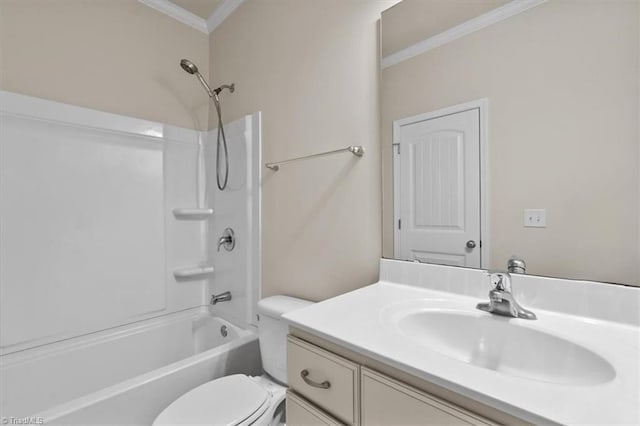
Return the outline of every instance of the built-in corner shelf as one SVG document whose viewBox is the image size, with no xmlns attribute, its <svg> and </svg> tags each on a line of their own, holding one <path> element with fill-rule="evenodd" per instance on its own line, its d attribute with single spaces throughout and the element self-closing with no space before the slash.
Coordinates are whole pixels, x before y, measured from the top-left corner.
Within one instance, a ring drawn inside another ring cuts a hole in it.
<svg viewBox="0 0 640 426">
<path fill-rule="evenodd" d="M 214 266 L 202 266 L 200 267 L 189 267 L 176 269 L 173 273 L 175 278 L 181 280 L 196 279 L 201 278 L 206 275 L 212 274 L 214 271 Z"/>
<path fill-rule="evenodd" d="M 183 220 L 203 220 L 207 219 L 213 215 L 213 209 L 209 208 L 176 208 L 172 210 L 176 219 Z"/>
</svg>

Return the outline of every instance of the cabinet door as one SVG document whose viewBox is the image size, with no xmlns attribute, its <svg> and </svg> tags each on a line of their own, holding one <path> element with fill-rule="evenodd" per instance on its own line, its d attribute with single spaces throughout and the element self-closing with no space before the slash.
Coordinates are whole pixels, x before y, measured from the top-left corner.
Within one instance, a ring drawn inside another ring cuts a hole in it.
<svg viewBox="0 0 640 426">
<path fill-rule="evenodd" d="M 359 425 L 359 365 L 316 346 L 289 335 L 287 349 L 287 377 L 290 388 L 303 397 L 332 415 L 349 425 Z"/>
<path fill-rule="evenodd" d="M 361 367 L 361 393 L 362 425 L 493 425 L 493 423 L 463 409 L 381 374 L 363 367 Z"/>
<path fill-rule="evenodd" d="M 290 426 L 320 426 L 324 425 L 333 426 L 338 426 L 342 424 L 329 416 L 329 415 L 319 410 L 301 398 L 297 396 L 290 391 L 288 391 L 286 401 L 286 424 Z"/>
</svg>

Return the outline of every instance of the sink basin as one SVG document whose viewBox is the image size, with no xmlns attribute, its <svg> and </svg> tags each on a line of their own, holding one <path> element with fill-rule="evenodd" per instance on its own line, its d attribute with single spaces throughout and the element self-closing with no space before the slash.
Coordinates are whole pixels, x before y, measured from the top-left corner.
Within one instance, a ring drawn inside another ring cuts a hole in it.
<svg viewBox="0 0 640 426">
<path fill-rule="evenodd" d="M 508 318 L 479 312 L 440 309 L 400 310 L 396 309 L 393 321 L 400 334 L 434 351 L 453 359 L 508 375 L 538 381 L 570 385 L 594 385 L 611 381 L 615 376 L 615 370 L 604 358 L 584 347 L 550 333 L 537 330 L 535 321 Z"/>
</svg>

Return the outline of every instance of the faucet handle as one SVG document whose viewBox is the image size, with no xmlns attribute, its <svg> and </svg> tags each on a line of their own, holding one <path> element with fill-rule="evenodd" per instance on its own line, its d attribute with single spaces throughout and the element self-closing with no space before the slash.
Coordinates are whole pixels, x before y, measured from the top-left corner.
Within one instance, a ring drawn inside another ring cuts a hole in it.
<svg viewBox="0 0 640 426">
<path fill-rule="evenodd" d="M 508 272 L 498 271 L 486 271 L 486 275 L 488 275 L 492 284 L 497 291 L 511 292 L 511 277 Z"/>
</svg>

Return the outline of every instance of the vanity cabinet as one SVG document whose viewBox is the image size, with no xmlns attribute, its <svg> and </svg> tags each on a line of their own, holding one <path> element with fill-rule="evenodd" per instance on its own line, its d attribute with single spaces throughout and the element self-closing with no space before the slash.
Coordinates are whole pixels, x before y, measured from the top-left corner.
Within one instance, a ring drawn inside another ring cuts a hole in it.
<svg viewBox="0 0 640 426">
<path fill-rule="evenodd" d="M 297 395 L 290 391 L 287 391 L 286 399 L 287 415 L 287 425 L 320 426 L 341 426 L 343 424 L 312 405 Z"/>
<path fill-rule="evenodd" d="M 287 351 L 287 376 L 290 388 L 298 394 L 329 413 L 348 425 L 359 425 L 359 365 L 333 353 L 294 337 L 289 336 Z"/>
<path fill-rule="evenodd" d="M 287 424 L 294 426 L 304 425 L 337 424 L 326 422 L 334 418 L 347 425 L 492 425 L 496 424 L 455 404 L 437 397 L 397 379 L 363 365 L 366 361 L 362 359 L 350 359 L 291 335 L 288 338 L 287 357 L 287 371 L 290 388 L 287 397 Z"/>
<path fill-rule="evenodd" d="M 363 425 L 420 425 L 424 424 L 441 425 L 489 425 L 494 424 L 468 411 L 405 384 L 399 381 L 362 366 L 361 375 L 361 408 Z"/>
</svg>

